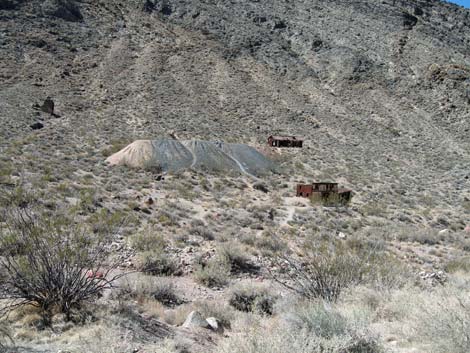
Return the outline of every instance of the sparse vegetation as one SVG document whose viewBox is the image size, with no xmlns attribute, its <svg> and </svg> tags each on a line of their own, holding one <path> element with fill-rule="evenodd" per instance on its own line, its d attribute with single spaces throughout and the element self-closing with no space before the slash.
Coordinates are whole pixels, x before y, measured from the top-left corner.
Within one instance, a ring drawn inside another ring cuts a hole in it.
<svg viewBox="0 0 470 353">
<path fill-rule="evenodd" d="M 199 265 L 194 273 L 194 277 L 197 282 L 202 284 L 208 287 L 219 287 L 224 286 L 228 282 L 230 274 L 230 264 L 221 260 L 217 258 L 214 258 L 205 263 Z"/>
<path fill-rule="evenodd" d="M 52 219 L 46 219 L 45 215 L 33 212 L 28 206 L 11 208 L 4 211 L 3 218 L 7 225 L 1 228 L 0 246 L 2 257 L 0 262 L 3 278 L 1 293 L 2 298 L 10 300 L 11 304 L 7 308 L 26 304 L 38 306 L 46 320 L 51 317 L 53 312 L 62 312 L 69 318 L 73 310 L 78 309 L 85 302 L 95 299 L 120 276 L 111 272 L 119 263 L 108 263 L 107 237 L 113 234 L 109 228 L 107 234 L 91 234 L 89 229 L 74 225 L 71 221 L 63 217 L 57 216 Z"/>
<path fill-rule="evenodd" d="M 163 276 L 177 275 L 179 272 L 178 266 L 175 260 L 169 255 L 162 251 L 147 251 L 140 254 L 141 262 L 140 270 L 144 273 L 154 275 L 165 275 Z"/>
<path fill-rule="evenodd" d="M 271 315 L 273 314 L 273 308 L 275 299 L 269 292 L 267 288 L 263 287 L 248 285 L 243 285 L 237 287 L 233 289 L 229 302 L 231 306 L 240 311 L 247 312 L 254 312 L 262 314 Z"/>
</svg>

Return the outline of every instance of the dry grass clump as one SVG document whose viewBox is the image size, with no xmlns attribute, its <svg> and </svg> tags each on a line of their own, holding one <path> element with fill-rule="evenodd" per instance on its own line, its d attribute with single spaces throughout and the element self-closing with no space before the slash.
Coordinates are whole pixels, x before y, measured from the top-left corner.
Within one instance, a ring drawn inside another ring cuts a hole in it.
<svg viewBox="0 0 470 353">
<path fill-rule="evenodd" d="M 453 273 L 461 271 L 466 273 L 470 273 L 470 257 L 466 256 L 462 256 L 464 257 L 458 257 L 451 260 L 446 263 L 444 268 L 446 272 L 451 273 Z"/>
<path fill-rule="evenodd" d="M 180 273 L 179 267 L 175 259 L 161 250 L 157 250 L 153 251 L 147 251 L 139 254 L 140 269 L 143 273 L 158 276 L 164 276 L 179 275 Z"/>
<path fill-rule="evenodd" d="M 163 250 L 167 244 L 164 238 L 161 234 L 156 233 L 152 227 L 148 226 L 141 231 L 135 234 L 130 237 L 130 244 L 135 250 L 140 251 L 156 251 Z"/>
<path fill-rule="evenodd" d="M 265 287 L 244 284 L 238 286 L 233 289 L 229 300 L 229 304 L 236 309 L 243 312 L 250 312 L 271 315 L 273 314 L 273 310 L 275 299 L 275 297 L 269 293 L 269 290 Z"/>
<path fill-rule="evenodd" d="M 194 277 L 197 282 L 209 287 L 220 287 L 226 285 L 231 274 L 235 274 L 243 272 L 253 272 L 258 270 L 257 266 L 253 264 L 249 258 L 245 254 L 241 247 L 238 243 L 227 243 L 229 244 L 224 244 L 219 247 L 216 256 L 208 260 L 200 261 L 194 273 Z"/>
<path fill-rule="evenodd" d="M 215 235 L 214 234 L 211 230 L 204 226 L 204 222 L 202 225 L 192 225 L 190 232 L 193 236 L 194 235 L 202 237 L 205 240 L 211 241 L 215 239 Z"/>
<path fill-rule="evenodd" d="M 434 294 L 430 293 L 422 296 L 422 301 L 417 306 L 413 321 L 416 331 L 415 339 L 421 342 L 427 347 L 427 351 L 431 353 L 465 353 L 470 352 L 470 302 L 467 291 L 444 290 Z"/>
<path fill-rule="evenodd" d="M 218 252 L 218 256 L 221 262 L 224 262 L 230 265 L 230 269 L 231 273 L 250 272 L 256 272 L 259 268 L 254 264 L 251 261 L 247 256 L 246 253 L 238 243 L 231 242 L 223 245 L 219 247 Z"/>
<path fill-rule="evenodd" d="M 3 321 L 0 321 L 0 352 L 5 351 L 7 351 L 7 346 L 12 343 L 12 341 L 10 329 L 7 323 Z"/>
<path fill-rule="evenodd" d="M 194 273 L 194 277 L 197 282 L 204 285 L 208 287 L 221 287 L 227 284 L 230 276 L 230 264 L 216 257 L 206 262 L 203 262 L 199 264 Z"/>
<path fill-rule="evenodd" d="M 375 336 L 370 333 L 367 327 L 367 323 L 360 323 L 343 314 L 333 307 L 328 308 L 319 303 L 311 303 L 304 306 L 295 306 L 278 321 L 267 327 L 252 326 L 239 335 L 234 335 L 222 342 L 216 351 L 222 353 L 281 353 L 288 352 L 311 353 L 322 353 L 326 352 L 337 353 L 381 353 L 383 349 Z"/>
<path fill-rule="evenodd" d="M 142 302 L 147 299 L 152 299 L 157 301 L 166 306 L 173 306 L 181 304 L 182 301 L 177 294 L 174 286 L 169 279 L 159 279 L 151 276 L 139 275 L 136 275 L 121 279 L 118 287 L 114 292 L 112 296 L 122 301 L 124 298 L 133 299 L 139 302 Z"/>
</svg>

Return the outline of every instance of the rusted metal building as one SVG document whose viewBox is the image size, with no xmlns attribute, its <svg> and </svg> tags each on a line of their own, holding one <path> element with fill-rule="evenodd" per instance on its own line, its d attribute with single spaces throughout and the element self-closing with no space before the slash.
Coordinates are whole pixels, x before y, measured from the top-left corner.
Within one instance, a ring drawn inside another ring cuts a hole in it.
<svg viewBox="0 0 470 353">
<path fill-rule="evenodd" d="M 273 136 L 273 135 L 268 137 L 268 145 L 272 147 L 277 147 L 296 148 L 302 148 L 303 146 L 303 139 L 295 136 Z"/>
<path fill-rule="evenodd" d="M 296 193 L 298 197 L 303 197 L 307 198 L 318 197 L 323 200 L 327 200 L 333 197 L 337 197 L 341 202 L 349 202 L 352 197 L 352 190 L 341 188 L 338 187 L 338 183 L 330 182 L 316 182 L 318 183 L 306 184 L 298 184 Z"/>
</svg>

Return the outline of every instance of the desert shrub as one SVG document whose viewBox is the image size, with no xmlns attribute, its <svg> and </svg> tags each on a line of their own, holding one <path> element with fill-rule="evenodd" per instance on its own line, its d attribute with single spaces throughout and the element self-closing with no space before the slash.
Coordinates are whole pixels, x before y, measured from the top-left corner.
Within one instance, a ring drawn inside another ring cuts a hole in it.
<svg viewBox="0 0 470 353">
<path fill-rule="evenodd" d="M 50 317 L 53 311 L 64 313 L 69 320 L 72 310 L 77 309 L 85 302 L 93 300 L 101 294 L 104 289 L 111 287 L 114 281 L 122 275 L 114 275 L 113 271 L 120 263 L 107 261 L 111 250 L 107 245 L 114 232 L 112 228 L 99 234 L 95 234 L 88 228 L 82 224 L 77 225 L 74 221 L 58 215 L 51 217 L 44 217 L 39 211 L 26 207 L 11 207 L 4 210 L 4 218 L 6 226 L 0 229 L 0 264 L 3 280 L 0 289 L 0 296 L 11 301 L 13 305 L 31 304 L 40 307 L 45 318 Z"/>
<path fill-rule="evenodd" d="M 197 282 L 204 285 L 208 287 L 219 287 L 223 286 L 227 284 L 230 273 L 230 264 L 221 260 L 216 258 L 210 260 L 206 263 L 199 264 L 194 273 L 194 277 Z"/>
<path fill-rule="evenodd" d="M 336 301 L 343 290 L 353 285 L 361 283 L 363 280 L 365 270 L 363 260 L 356 255 L 351 253 L 340 253 L 333 250 L 329 250 L 310 255 L 301 261 L 295 259 L 284 255 L 279 255 L 277 259 L 277 263 L 287 275 L 288 279 L 281 279 L 280 276 L 274 276 L 275 279 L 286 287 L 293 290 L 302 296 L 311 299 L 320 298 L 329 301 Z"/>
<path fill-rule="evenodd" d="M 130 244 L 135 250 L 140 251 L 160 251 L 164 249 L 166 245 L 166 243 L 162 235 L 155 232 L 151 227 L 147 226 L 146 228 L 130 237 Z"/>
<path fill-rule="evenodd" d="M 244 285 L 233 288 L 229 303 L 231 306 L 240 311 L 247 312 L 254 312 L 263 314 L 272 315 L 273 313 L 273 307 L 275 300 L 273 296 L 269 294 L 268 290 L 264 287 L 260 287 L 249 285 Z"/>
<path fill-rule="evenodd" d="M 416 316 L 413 320 L 416 326 L 417 339 L 423 342 L 427 347 L 427 351 L 433 353 L 465 353 L 470 352 L 470 301 L 467 295 L 463 293 L 449 293 L 445 291 L 438 296 L 430 296 L 420 303 L 416 311 Z"/>
<path fill-rule="evenodd" d="M 441 242 L 446 240 L 446 236 L 443 234 L 439 234 L 438 230 L 428 229 L 415 229 L 408 227 L 404 227 L 406 228 L 399 229 L 396 235 L 396 239 L 400 241 L 404 241 L 415 242 L 425 245 L 435 245 Z"/>
<path fill-rule="evenodd" d="M 470 272 L 470 257 L 458 257 L 460 258 L 455 258 L 446 263 L 445 267 L 444 268 L 446 272 L 453 273 L 460 271 L 465 272 Z"/>
<path fill-rule="evenodd" d="M 287 244 L 276 236 L 270 234 L 266 234 L 259 238 L 257 238 L 255 242 L 256 248 L 260 249 L 266 253 L 268 255 L 273 253 L 277 253 L 285 251 L 287 248 Z"/>
<path fill-rule="evenodd" d="M 330 339 L 336 336 L 341 336 L 346 334 L 349 329 L 349 323 L 346 317 L 338 311 L 331 308 L 327 309 L 324 305 L 318 304 L 314 304 L 315 305 L 300 306 L 293 312 L 289 313 L 287 320 L 292 328 L 299 330 L 305 330 L 320 337 Z"/>
<path fill-rule="evenodd" d="M 171 256 L 160 250 L 155 251 L 147 251 L 140 254 L 139 256 L 141 260 L 140 270 L 144 273 L 159 276 L 164 276 L 179 275 L 179 268 L 177 262 Z"/>
<path fill-rule="evenodd" d="M 113 295 L 121 300 L 124 298 L 131 298 L 139 301 L 143 301 L 146 299 L 153 299 L 167 306 L 181 305 L 182 301 L 177 294 L 173 285 L 168 279 L 158 279 L 154 277 L 144 276 L 135 276 L 122 279 Z"/>
<path fill-rule="evenodd" d="M 202 225 L 196 225 L 198 226 L 193 226 L 190 232 L 194 235 L 201 236 L 203 239 L 211 241 L 215 239 L 215 235 L 214 234 L 211 230 L 206 227 Z"/>
<path fill-rule="evenodd" d="M 230 269 L 231 273 L 249 272 L 253 272 L 258 270 L 257 266 L 253 264 L 250 260 L 245 254 L 246 252 L 241 248 L 239 244 L 235 243 L 229 243 L 221 246 L 218 250 L 218 256 L 221 262 L 227 263 L 230 265 Z"/>
<path fill-rule="evenodd" d="M 254 326 L 249 328 L 241 335 L 234 335 L 220 343 L 219 353 L 282 353 L 286 352 L 307 353 L 379 353 L 384 351 L 377 338 L 368 333 L 367 327 L 362 327 L 352 320 L 344 316 L 333 308 L 327 310 L 320 305 L 316 304 L 309 307 L 304 308 L 302 313 L 297 312 L 298 308 L 294 308 L 294 311 L 288 314 L 289 316 L 268 328 Z"/>
<path fill-rule="evenodd" d="M 3 321 L 1 322 L 0 323 L 0 352 L 6 351 L 6 346 L 13 342 L 10 334 L 10 330 L 7 324 Z"/>
<path fill-rule="evenodd" d="M 281 284 L 308 299 L 320 298 L 327 301 L 336 301 L 344 289 L 363 283 L 371 283 L 384 289 L 400 286 L 406 283 L 408 276 L 406 269 L 385 252 L 377 251 L 367 247 L 365 248 L 353 249 L 347 244 L 336 241 L 321 241 L 320 243 L 306 247 L 306 252 L 300 257 L 279 254 L 273 259 L 277 266 L 284 274 L 272 274 L 274 279 Z"/>
</svg>

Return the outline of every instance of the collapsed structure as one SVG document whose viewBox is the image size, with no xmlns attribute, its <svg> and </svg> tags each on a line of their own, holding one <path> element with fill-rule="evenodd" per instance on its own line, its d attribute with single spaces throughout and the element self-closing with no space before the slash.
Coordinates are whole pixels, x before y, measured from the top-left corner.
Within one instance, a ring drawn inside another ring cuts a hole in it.
<svg viewBox="0 0 470 353">
<path fill-rule="evenodd" d="M 268 137 L 268 145 L 272 147 L 276 147 L 295 148 L 302 148 L 303 146 L 303 139 L 295 136 L 273 136 L 273 135 Z"/>
<path fill-rule="evenodd" d="M 341 188 L 338 187 L 338 183 L 334 182 L 317 182 L 310 184 L 298 184 L 296 192 L 297 197 L 316 198 L 322 200 L 326 200 L 337 199 L 338 201 L 346 203 L 350 201 L 352 197 L 352 190 Z"/>
</svg>

